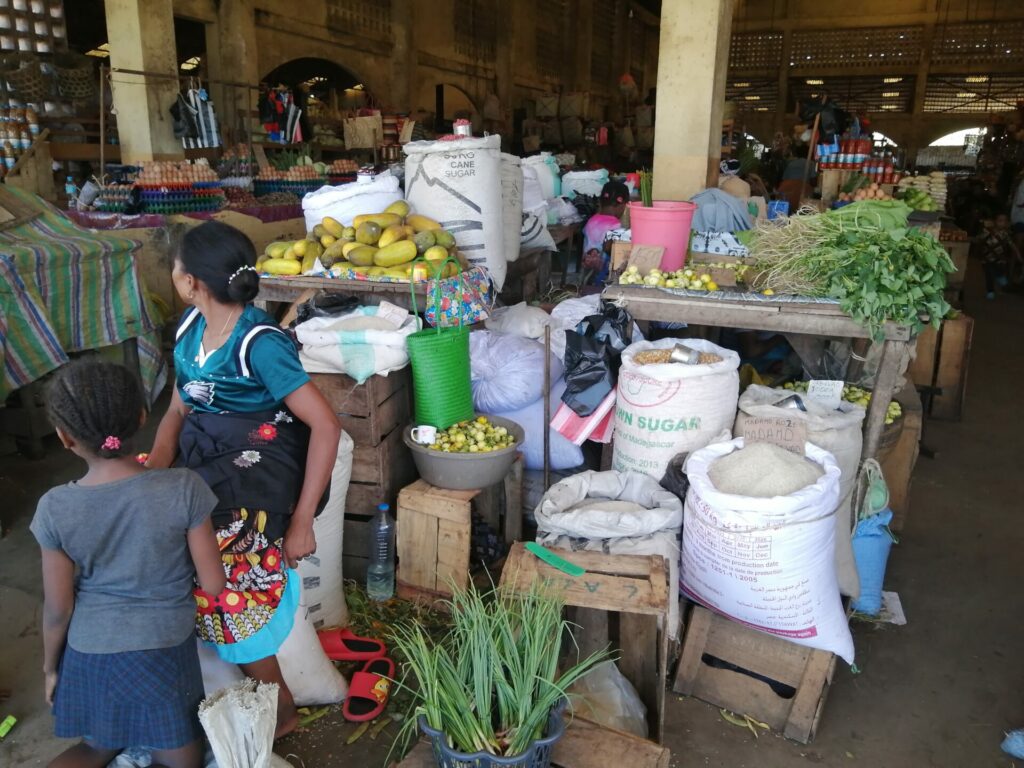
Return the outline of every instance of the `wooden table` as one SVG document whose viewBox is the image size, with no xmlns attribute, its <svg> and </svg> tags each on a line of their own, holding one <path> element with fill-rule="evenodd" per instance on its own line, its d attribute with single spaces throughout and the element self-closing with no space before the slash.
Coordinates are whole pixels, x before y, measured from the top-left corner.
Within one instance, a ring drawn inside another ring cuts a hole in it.
<svg viewBox="0 0 1024 768">
<path fill-rule="evenodd" d="M 836 304 L 762 301 L 734 301 L 686 296 L 655 288 L 615 285 L 604 289 L 603 298 L 623 305 L 636 320 L 675 322 L 718 327 L 737 328 L 824 337 L 859 339 L 870 338 L 867 329 L 842 312 Z M 910 327 L 886 324 L 882 356 L 877 371 L 866 419 L 862 459 L 874 458 L 877 454 L 887 412 L 899 374 L 898 367 L 904 351 L 912 341 Z"/>
<path fill-rule="evenodd" d="M 320 292 L 338 294 L 347 294 L 358 296 L 366 305 L 377 305 L 384 301 L 412 310 L 410 283 L 384 282 L 303 276 L 273 277 L 263 276 L 260 280 L 260 289 L 255 301 L 257 307 L 271 312 L 270 304 L 290 304 L 300 299 L 304 294 L 311 295 Z M 425 308 L 426 294 L 426 282 L 418 282 L 414 286 L 418 307 L 421 311 Z"/>
</svg>

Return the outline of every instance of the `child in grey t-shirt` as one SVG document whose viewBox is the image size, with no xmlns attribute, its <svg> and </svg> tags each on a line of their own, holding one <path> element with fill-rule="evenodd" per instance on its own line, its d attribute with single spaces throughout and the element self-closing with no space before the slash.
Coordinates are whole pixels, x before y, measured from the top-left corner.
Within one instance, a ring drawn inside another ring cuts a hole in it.
<svg viewBox="0 0 1024 768">
<path fill-rule="evenodd" d="M 199 768 L 202 730 L 196 717 L 203 690 L 194 634 L 195 604 L 192 592 L 197 577 L 202 588 L 217 595 L 226 580 L 210 519 L 217 498 L 197 475 L 187 470 L 145 470 L 128 453 L 127 443 L 146 417 L 138 380 L 123 366 L 89 360 L 66 366 L 56 375 L 49 392 L 49 410 L 62 444 L 86 462 L 87 471 L 80 480 L 51 489 L 40 499 L 31 528 L 42 549 L 44 594 L 43 627 L 46 698 L 53 705 L 57 737 L 86 739 L 60 756 L 61 765 L 106 765 L 125 747 L 151 748 L 155 763 L 180 768 Z"/>
</svg>

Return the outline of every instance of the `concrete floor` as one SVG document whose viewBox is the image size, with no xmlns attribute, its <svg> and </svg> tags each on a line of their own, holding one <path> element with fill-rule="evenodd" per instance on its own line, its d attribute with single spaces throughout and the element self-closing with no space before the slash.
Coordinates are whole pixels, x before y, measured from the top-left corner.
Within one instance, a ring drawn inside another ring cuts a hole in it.
<svg viewBox="0 0 1024 768">
<path fill-rule="evenodd" d="M 914 481 L 911 513 L 899 545 L 892 552 L 886 587 L 899 592 L 909 621 L 905 627 L 854 625 L 859 676 L 842 667 L 837 673 L 815 742 L 806 747 L 769 734 L 756 740 L 749 732 L 727 723 L 707 704 L 670 695 L 666 720 L 674 766 L 786 768 L 803 765 L 885 768 L 978 768 L 1015 765 L 998 747 L 1005 731 L 1024 726 L 1024 653 L 1020 652 L 1024 600 L 1024 525 L 1022 521 L 1020 458 L 1024 453 L 1024 426 L 1017 401 L 1024 376 L 1024 298 L 1009 295 L 986 303 L 975 289 L 968 305 L 976 321 L 966 416 L 962 423 L 926 423 L 925 443 L 939 452 L 935 459 L 920 459 Z M 0 745 L 0 766 L 42 766 L 64 746 L 51 736 L 51 720 L 42 703 L 39 552 L 27 528 L 36 499 L 46 488 L 74 477 L 79 470 L 69 456 L 53 447 L 48 459 L 34 464 L 14 455 L 0 457 L 0 516 L 9 532 L 0 542 L 0 689 L 10 689 L 13 697 L 0 705 L 0 719 L 9 712 L 20 718 L 17 727 Z M 390 738 L 344 744 L 354 729 L 334 713 L 307 732 L 278 743 L 278 753 L 299 755 L 307 768 L 382 764 Z"/>
</svg>

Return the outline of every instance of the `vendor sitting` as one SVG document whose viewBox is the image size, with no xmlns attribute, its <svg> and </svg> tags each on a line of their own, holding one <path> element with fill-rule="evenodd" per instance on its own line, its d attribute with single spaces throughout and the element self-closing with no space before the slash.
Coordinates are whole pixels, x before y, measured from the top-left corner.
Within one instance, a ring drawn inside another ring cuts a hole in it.
<svg viewBox="0 0 1024 768">
<path fill-rule="evenodd" d="M 608 279 L 610 259 L 610 243 L 604 242 L 607 232 L 622 227 L 621 220 L 630 198 L 628 188 L 622 182 L 608 181 L 601 190 L 599 211 L 590 218 L 583 229 L 584 238 L 582 263 L 584 270 L 581 285 L 585 285 L 592 279 L 599 285 Z"/>
</svg>

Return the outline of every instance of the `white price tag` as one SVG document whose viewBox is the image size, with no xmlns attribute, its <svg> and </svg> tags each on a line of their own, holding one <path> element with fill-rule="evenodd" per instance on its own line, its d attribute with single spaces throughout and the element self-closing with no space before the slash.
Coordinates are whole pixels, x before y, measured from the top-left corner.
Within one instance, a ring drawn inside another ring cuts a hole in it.
<svg viewBox="0 0 1024 768">
<path fill-rule="evenodd" d="M 808 385 L 807 397 L 811 400 L 819 403 L 832 410 L 837 409 L 841 403 L 844 381 L 822 380 L 811 380 Z"/>
</svg>

